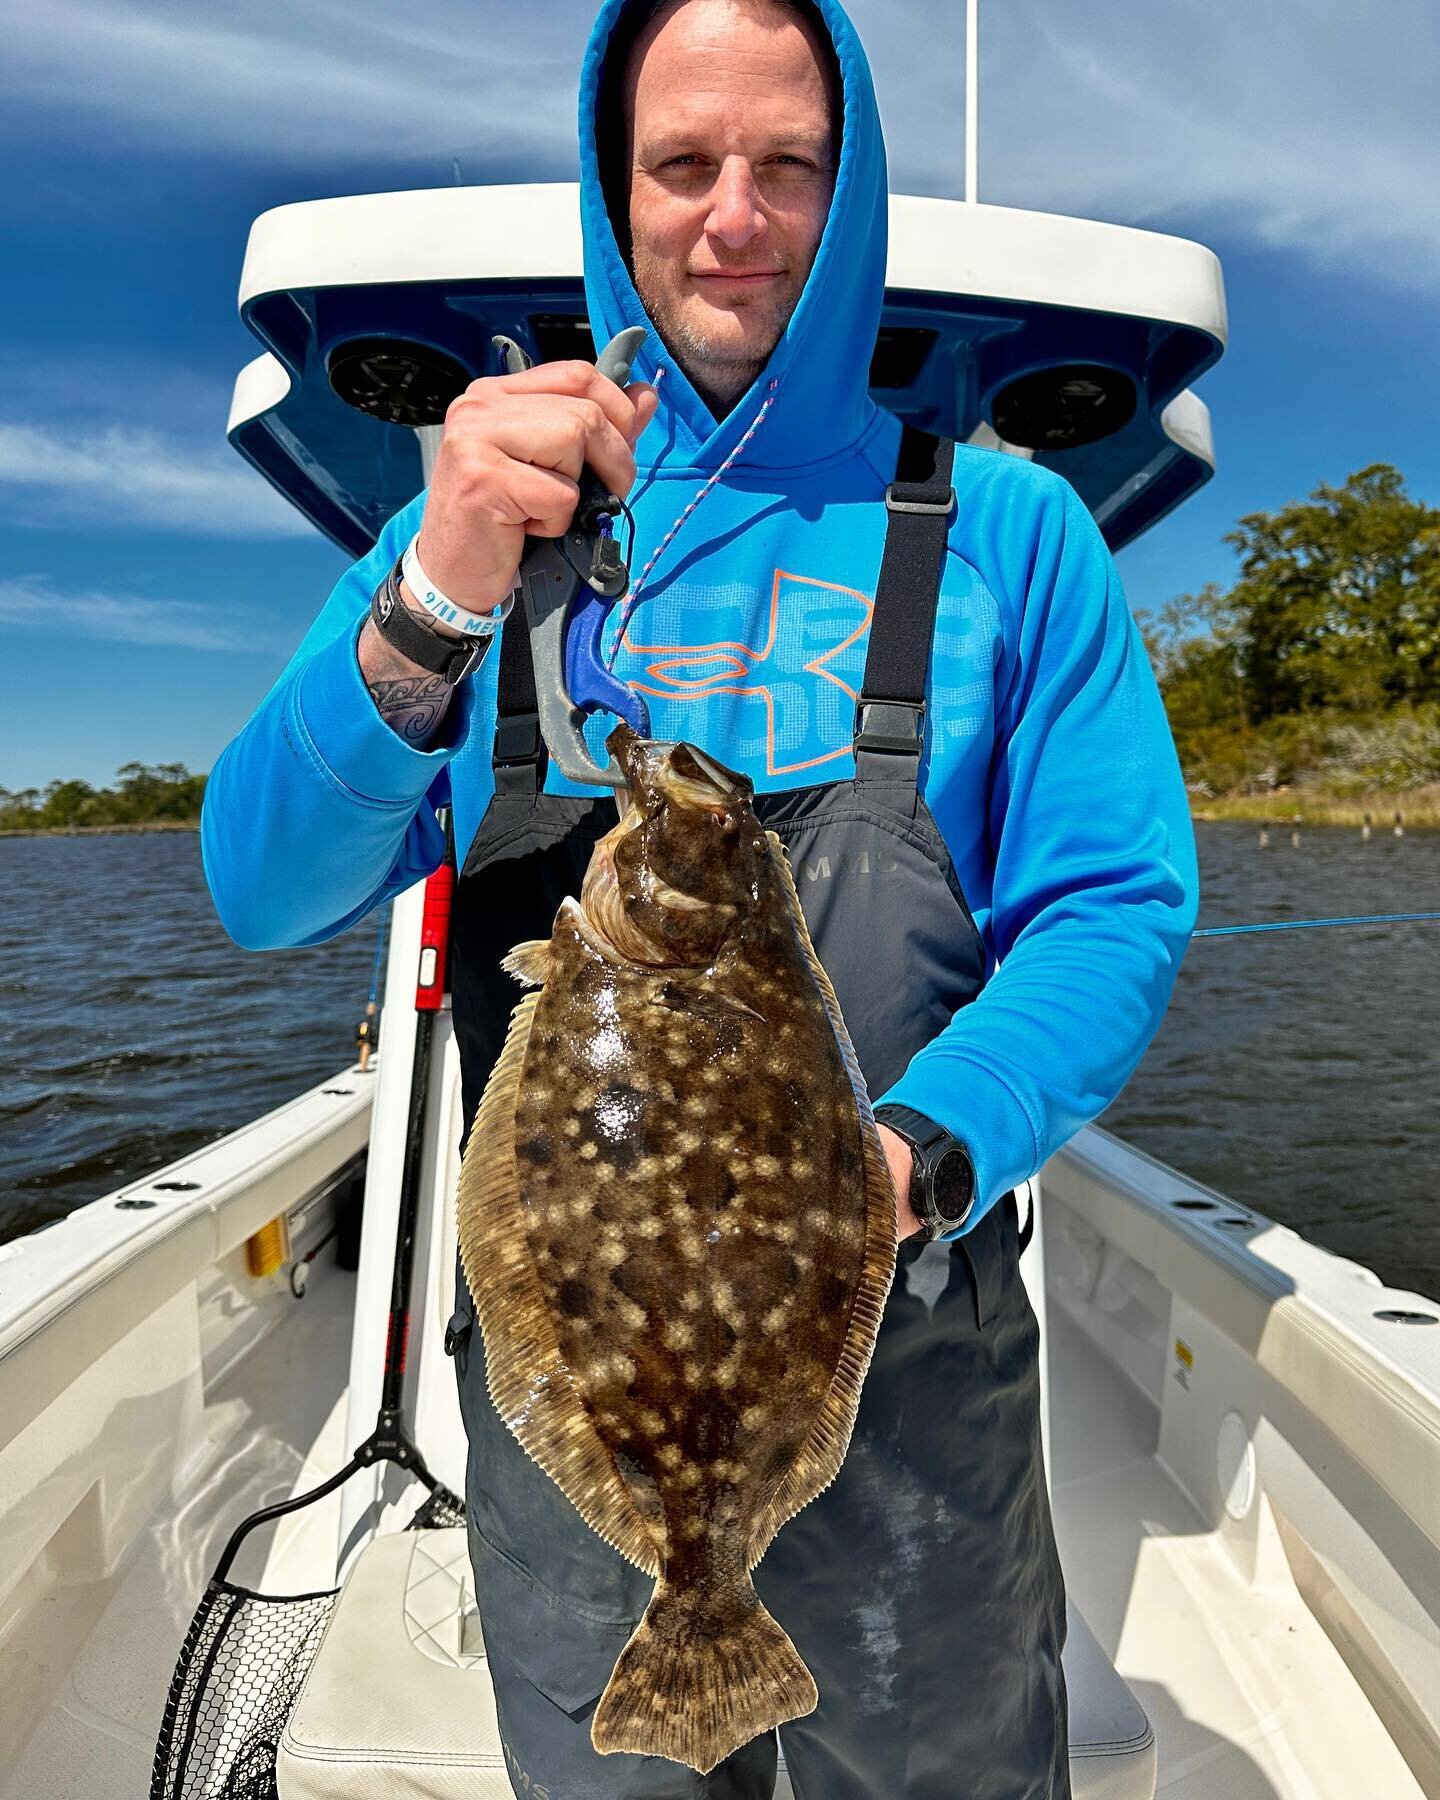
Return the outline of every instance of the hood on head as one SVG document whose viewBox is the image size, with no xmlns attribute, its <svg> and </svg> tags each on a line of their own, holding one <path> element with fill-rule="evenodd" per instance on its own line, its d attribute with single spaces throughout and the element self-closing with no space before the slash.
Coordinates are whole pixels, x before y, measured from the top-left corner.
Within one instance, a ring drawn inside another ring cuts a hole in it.
<svg viewBox="0 0 1440 1800">
<path fill-rule="evenodd" d="M 884 146 L 868 61 L 853 26 L 837 0 L 813 0 L 833 43 L 842 83 L 843 131 L 834 192 L 825 229 L 803 295 L 765 369 L 725 418 L 717 421 L 665 348 L 640 301 L 606 199 L 597 123 L 611 38 L 640 0 L 606 0 L 592 32 L 582 69 L 579 104 L 582 227 L 587 308 L 596 344 L 602 345 L 627 326 L 645 326 L 650 334 L 634 363 L 634 378 L 652 381 L 663 368 L 659 412 L 639 443 L 639 466 L 713 470 L 731 452 L 753 419 L 772 379 L 781 383 L 763 431 L 746 451 L 747 468 L 793 469 L 835 454 L 858 438 L 872 414 L 867 378 L 881 313 L 887 253 L 888 195 Z M 619 33 L 622 54 L 629 33 Z M 627 221 L 620 226 L 628 247 Z"/>
</svg>

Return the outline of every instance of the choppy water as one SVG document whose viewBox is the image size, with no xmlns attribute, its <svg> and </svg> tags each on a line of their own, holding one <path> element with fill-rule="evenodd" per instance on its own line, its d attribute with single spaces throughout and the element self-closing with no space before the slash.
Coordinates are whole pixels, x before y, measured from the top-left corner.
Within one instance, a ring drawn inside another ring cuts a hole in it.
<svg viewBox="0 0 1440 1800">
<path fill-rule="evenodd" d="M 0 841 L 0 1239 L 30 1228 L 244 1122 L 343 1065 L 368 991 L 374 944 L 373 923 L 323 947 L 255 956 L 235 949 L 213 918 L 193 834 Z M 1400 1284 L 1440 1297 L 1440 1110 L 1436 1104 L 1436 1026 L 1440 925 L 1410 924 L 1199 941 L 1192 948 L 1166 1022 L 1135 1078 L 1103 1122 L 1141 1147 Z M 1440 833 L 1361 842 L 1357 832 L 1306 833 L 1297 849 L 1281 831 L 1261 850 L 1253 826 L 1200 826 L 1205 924 L 1440 907 Z"/>
<path fill-rule="evenodd" d="M 1437 1104 L 1437 1041 L 1440 1034 L 1440 922 L 1270 933 L 1196 941 L 1190 948 L 1167 1018 L 1131 1083 L 1101 1121 L 1109 1130 L 1337 1252 L 1373 1267 L 1387 1282 L 1440 1298 L 1440 1108 Z M 1202 926 L 1278 919 L 1440 909 L 1440 833 L 1380 834 L 1366 844 L 1357 830 L 1310 831 L 1293 847 L 1289 829 L 1272 831 L 1265 849 L 1254 825 L 1210 823 L 1197 829 L 1202 869 Z"/>
<path fill-rule="evenodd" d="M 0 1241 L 40 1224 L 248 1121 L 340 1068 L 353 1056 L 353 1030 L 368 997 L 375 939 L 373 922 L 323 946 L 257 955 L 236 949 L 215 918 L 201 869 L 198 833 L 0 840 L 0 1218 Z"/>
</svg>

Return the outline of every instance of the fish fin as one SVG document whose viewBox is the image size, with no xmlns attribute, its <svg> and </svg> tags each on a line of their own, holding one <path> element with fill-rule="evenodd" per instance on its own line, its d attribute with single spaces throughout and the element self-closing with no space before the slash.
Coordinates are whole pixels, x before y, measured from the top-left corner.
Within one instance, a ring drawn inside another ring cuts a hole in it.
<svg viewBox="0 0 1440 1800">
<path fill-rule="evenodd" d="M 697 1583 L 674 1589 L 662 1578 L 642 1620 L 620 1654 L 591 1722 L 591 1743 L 600 1754 L 627 1752 L 665 1757 L 706 1774 L 735 1749 L 777 1725 L 812 1712 L 819 1700 L 813 1677 L 788 1636 L 761 1603 L 747 1575 L 718 1589 Z"/>
<path fill-rule="evenodd" d="M 692 1013 L 702 1018 L 747 1017 L 768 1025 L 764 1014 L 719 988 L 707 987 L 697 983 L 686 986 L 672 980 L 666 983 L 654 996 L 653 1003 L 674 1011 Z"/>
<path fill-rule="evenodd" d="M 501 961 L 501 968 L 526 986 L 540 987 L 549 979 L 552 963 L 552 950 L 549 940 L 530 940 L 517 944 Z"/>
<path fill-rule="evenodd" d="M 658 1551 L 609 1449 L 602 1442 L 561 1354 L 532 1257 L 523 1210 L 515 1148 L 515 1116 L 522 1070 L 540 992 L 531 992 L 516 1005 L 506 1040 L 483 1094 L 461 1168 L 457 1199 L 460 1258 L 484 1338 L 490 1394 L 500 1415 L 527 1453 L 557 1484 L 597 1535 L 651 1576 L 660 1574 Z"/>
<path fill-rule="evenodd" d="M 863 1078 L 832 984 L 811 941 L 786 853 L 777 834 L 767 833 L 786 888 L 797 937 L 821 993 L 857 1103 L 861 1129 L 865 1180 L 865 1237 L 860 1276 L 832 1382 L 807 1439 L 753 1528 L 748 1548 L 748 1566 L 755 1567 L 780 1528 L 833 1481 L 848 1449 L 864 1380 L 872 1358 L 885 1302 L 894 1276 L 897 1252 L 895 1191 Z"/>
</svg>

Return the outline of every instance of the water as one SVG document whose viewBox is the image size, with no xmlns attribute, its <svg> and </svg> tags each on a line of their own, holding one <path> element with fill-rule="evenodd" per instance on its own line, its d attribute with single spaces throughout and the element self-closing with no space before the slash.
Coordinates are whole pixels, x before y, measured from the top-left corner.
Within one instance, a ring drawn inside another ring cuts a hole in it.
<svg viewBox="0 0 1440 1800">
<path fill-rule="evenodd" d="M 1166 1020 L 1132 1081 L 1101 1122 L 1117 1135 L 1336 1252 L 1372 1267 L 1386 1282 L 1440 1298 L 1440 1213 L 1433 1190 L 1440 1167 L 1440 1112 L 1436 1106 L 1439 921 L 1202 939 L 1191 946 Z M 1264 849 L 1255 825 L 1216 823 L 1197 827 L 1202 871 L 1202 926 L 1265 920 L 1440 909 L 1440 834 L 1377 835 L 1368 843 L 1348 828 L 1305 832 L 1293 847 L 1289 829 L 1273 830 Z"/>
<path fill-rule="evenodd" d="M 245 1122 L 345 1064 L 368 990 L 375 938 L 370 922 L 326 946 L 254 956 L 232 946 L 213 917 L 193 835 L 0 840 L 0 1240 L 41 1223 Z M 1410 924 L 1197 941 L 1191 948 L 1167 1021 L 1129 1087 L 1105 1117 L 1105 1126 L 1169 1163 L 1377 1271 L 1390 1283 L 1440 1297 L 1440 1211 L 1432 1194 L 1440 1157 L 1436 1096 L 1435 970 L 1440 966 L 1440 924 Z M 1262 851 L 1253 825 L 1201 825 L 1205 924 L 1440 907 L 1440 833 L 1360 842 L 1358 832 L 1307 832 L 1296 849 L 1281 830 Z"/>
<path fill-rule="evenodd" d="M 373 920 L 326 945 L 257 955 L 235 948 L 216 919 L 201 870 L 198 833 L 0 840 L 0 1235 L 0 1241 L 41 1224 L 237 1127 L 343 1067 L 354 1056 L 354 1029 L 368 998 L 375 941 Z"/>
</svg>

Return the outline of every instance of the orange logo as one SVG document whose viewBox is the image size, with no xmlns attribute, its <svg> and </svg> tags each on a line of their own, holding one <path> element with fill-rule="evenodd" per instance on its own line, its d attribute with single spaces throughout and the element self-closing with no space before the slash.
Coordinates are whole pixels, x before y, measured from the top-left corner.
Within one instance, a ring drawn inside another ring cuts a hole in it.
<svg viewBox="0 0 1440 1800">
<path fill-rule="evenodd" d="M 705 702 L 722 695 L 758 700 L 763 705 L 767 771 L 773 775 L 809 768 L 851 752 L 853 711 L 863 673 L 864 647 L 873 610 L 871 599 L 853 588 L 775 569 L 765 639 L 759 646 L 730 639 L 691 644 L 643 642 L 634 632 L 644 626 L 643 605 L 622 636 L 615 670 L 641 692 L 673 701 Z M 816 706 L 817 683 L 833 684 L 848 700 L 848 707 Z M 711 619 L 716 611 L 711 595 L 696 596 Z M 844 721 L 842 741 L 824 743 L 836 737 L 836 715 Z"/>
</svg>

